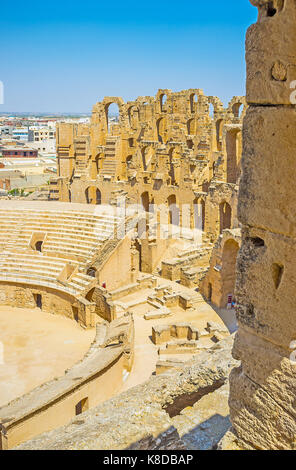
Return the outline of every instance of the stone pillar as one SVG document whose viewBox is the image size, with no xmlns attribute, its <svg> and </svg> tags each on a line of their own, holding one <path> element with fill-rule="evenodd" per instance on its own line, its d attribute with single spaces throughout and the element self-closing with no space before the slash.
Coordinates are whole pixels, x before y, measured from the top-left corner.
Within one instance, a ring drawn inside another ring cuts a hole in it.
<svg viewBox="0 0 296 470">
<path fill-rule="evenodd" d="M 233 429 L 240 447 L 260 449 L 296 449 L 296 366 L 291 355 L 296 335 L 296 194 L 295 188 L 296 172 L 296 107 L 291 102 L 290 83 L 296 79 L 296 0 L 250 0 L 259 10 L 258 22 L 248 29 L 246 43 L 247 77 L 247 100 L 249 105 L 243 125 L 243 144 L 242 177 L 240 185 L 238 215 L 243 227 L 243 241 L 238 260 L 236 295 L 238 304 L 237 313 L 239 328 L 235 341 L 233 356 L 241 361 L 241 366 L 231 373 L 230 407 Z"/>
</svg>

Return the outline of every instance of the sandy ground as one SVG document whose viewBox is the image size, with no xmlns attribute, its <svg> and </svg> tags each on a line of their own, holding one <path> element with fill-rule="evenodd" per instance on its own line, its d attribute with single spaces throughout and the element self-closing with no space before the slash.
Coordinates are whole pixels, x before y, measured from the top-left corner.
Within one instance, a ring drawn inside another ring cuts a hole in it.
<svg viewBox="0 0 296 470">
<path fill-rule="evenodd" d="M 231 333 L 236 330 L 235 310 L 217 309 L 205 301 L 198 304 L 196 309 L 186 311 L 179 307 L 172 308 L 173 315 L 166 318 L 149 320 L 144 320 L 144 314 L 153 309 L 148 303 L 130 307 L 129 310 L 134 314 L 135 330 L 135 356 L 133 369 L 124 384 L 122 390 L 126 390 L 143 382 L 149 379 L 151 375 L 155 372 L 156 363 L 158 360 L 158 347 L 153 344 L 151 339 L 152 327 L 158 325 L 169 325 L 183 322 L 191 324 L 199 329 L 205 328 L 208 321 L 212 321 L 226 325 Z M 144 298 L 154 290 L 144 290 L 121 299 L 122 302 L 127 303 Z M 159 285 L 171 285 L 175 291 L 192 292 L 192 290 L 173 282 L 161 279 L 158 280 Z"/>
<path fill-rule="evenodd" d="M 84 330 L 73 321 L 67 318 L 46 313 L 38 309 L 26 309 L 6 307 L 0 307 L 0 407 L 13 399 L 24 394 L 48 380 L 63 375 L 64 371 L 80 360 L 88 350 L 95 334 L 95 330 Z"/>
</svg>

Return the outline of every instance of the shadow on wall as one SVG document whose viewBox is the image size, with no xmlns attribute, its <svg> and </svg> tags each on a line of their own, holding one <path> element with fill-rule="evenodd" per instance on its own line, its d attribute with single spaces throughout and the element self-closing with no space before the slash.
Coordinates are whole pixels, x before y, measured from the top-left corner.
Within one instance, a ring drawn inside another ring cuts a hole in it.
<svg viewBox="0 0 296 470">
<path fill-rule="evenodd" d="M 182 436 L 182 439 L 185 445 L 187 450 L 211 450 L 216 449 L 219 442 L 228 430 L 230 428 L 231 424 L 229 415 L 225 417 L 219 414 L 215 414 L 208 419 L 198 425 Z"/>
<path fill-rule="evenodd" d="M 229 416 L 223 416 L 219 414 L 214 414 L 213 416 L 194 427 L 188 432 L 181 437 L 174 426 L 169 427 L 169 428 L 155 437 L 151 435 L 134 443 L 124 450 L 215 450 L 219 442 L 231 426 L 231 424 Z"/>
</svg>

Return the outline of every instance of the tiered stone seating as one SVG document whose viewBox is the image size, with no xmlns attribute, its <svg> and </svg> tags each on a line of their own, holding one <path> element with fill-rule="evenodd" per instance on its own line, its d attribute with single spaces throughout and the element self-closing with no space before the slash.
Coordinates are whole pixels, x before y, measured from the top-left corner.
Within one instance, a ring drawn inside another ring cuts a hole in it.
<svg viewBox="0 0 296 470">
<path fill-rule="evenodd" d="M 98 249 L 101 243 L 113 236 L 120 218 L 107 215 L 97 215 L 68 211 L 57 213 L 53 211 L 29 211 L 25 209 L 21 211 L 10 211 L 0 210 L 0 249 L 17 251 L 22 250 L 28 250 L 31 237 L 34 232 L 43 232 L 47 234 L 43 244 L 42 253 L 52 255 L 58 254 L 70 259 L 72 258 L 83 262 L 87 262 L 94 251 Z"/>
<path fill-rule="evenodd" d="M 116 228 L 122 220 L 120 217 L 102 213 L 96 213 L 67 210 L 38 210 L 34 208 L 0 208 L 0 281 L 23 283 L 52 287 L 74 295 L 79 295 L 95 280 L 83 272 L 85 266 L 92 258 L 95 253 L 105 241 L 116 236 Z M 44 234 L 42 252 L 36 251 L 30 246 L 32 235 L 38 233 Z M 59 278 L 67 264 L 71 264 L 76 269 L 73 275 L 67 280 L 62 282 Z"/>
</svg>

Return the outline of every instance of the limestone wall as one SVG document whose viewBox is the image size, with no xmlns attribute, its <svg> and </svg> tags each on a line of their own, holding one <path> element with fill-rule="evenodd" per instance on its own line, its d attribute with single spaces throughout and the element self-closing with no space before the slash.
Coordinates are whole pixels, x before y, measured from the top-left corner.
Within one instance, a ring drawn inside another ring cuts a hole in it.
<svg viewBox="0 0 296 470">
<path fill-rule="evenodd" d="M 226 308 L 228 301 L 228 297 L 231 295 L 233 299 L 235 298 L 234 291 L 235 291 L 236 271 L 237 254 L 241 243 L 241 229 L 234 229 L 232 230 L 224 230 L 220 236 L 212 252 L 209 268 L 202 281 L 200 290 L 205 299 L 211 302 L 216 306 L 220 308 Z"/>
<path fill-rule="evenodd" d="M 2 282 L 0 282 L 0 305 L 4 305 L 21 308 L 37 308 L 36 296 L 40 296 L 41 302 L 42 302 L 41 309 L 46 312 L 57 315 L 62 315 L 77 321 L 87 328 L 91 328 L 95 326 L 94 306 L 85 299 L 76 298 L 66 293 L 40 286 L 36 287 L 23 284 L 16 285 Z"/>
<path fill-rule="evenodd" d="M 235 369 L 231 375 L 230 401 L 231 417 L 235 435 L 242 447 L 261 449 L 295 449 L 296 423 L 295 396 L 296 391 L 295 362 L 291 361 L 292 343 L 296 338 L 295 295 L 295 265 L 296 241 L 295 198 L 296 110 L 290 99 L 291 92 L 290 83 L 296 79 L 296 4 L 294 0 L 251 0 L 252 5 L 259 7 L 258 21 L 248 29 L 246 43 L 247 75 L 247 100 L 249 105 L 243 125 L 243 145 L 242 176 L 239 195 L 239 218 L 243 225 L 242 234 L 242 245 L 239 256 L 236 295 L 238 303 L 237 313 L 239 328 L 234 347 L 234 358 L 241 360 L 241 366 Z"/>
<path fill-rule="evenodd" d="M 131 389 L 116 397 L 81 415 L 79 426 L 76 419 L 69 424 L 55 431 L 40 436 L 22 445 L 17 449 L 59 449 L 74 450 L 159 449 L 174 450 L 186 448 L 178 433 L 174 424 L 173 417 L 178 416 L 181 411 L 197 402 L 204 396 L 210 392 L 218 389 L 227 382 L 229 372 L 237 362 L 231 358 L 232 336 L 222 341 L 209 351 L 200 353 L 197 358 L 183 365 L 180 370 L 153 377 L 147 382 Z"/>
<path fill-rule="evenodd" d="M 226 228 L 236 227 L 236 195 L 235 187 L 240 176 L 241 142 L 241 122 L 246 110 L 244 97 L 234 97 L 226 108 L 217 97 L 206 97 L 201 89 L 190 89 L 177 92 L 169 90 L 159 90 L 155 97 L 139 97 L 134 101 L 125 103 L 120 97 L 105 97 L 103 101 L 94 104 L 91 125 L 71 125 L 64 123 L 58 124 L 57 137 L 58 176 L 51 180 L 51 199 L 79 203 L 99 204 L 115 203 L 117 196 L 124 196 L 129 204 L 141 204 L 148 210 L 148 204 L 169 206 L 172 200 L 176 201 L 182 217 L 182 206 L 186 204 L 191 208 L 190 228 L 203 228 L 214 242 L 220 232 L 220 221 L 219 204 L 225 202 L 231 204 L 231 223 Z M 110 127 L 108 110 L 111 103 L 118 104 L 119 123 Z M 199 205 L 203 208 L 198 221 L 194 214 L 194 207 Z"/>
</svg>

